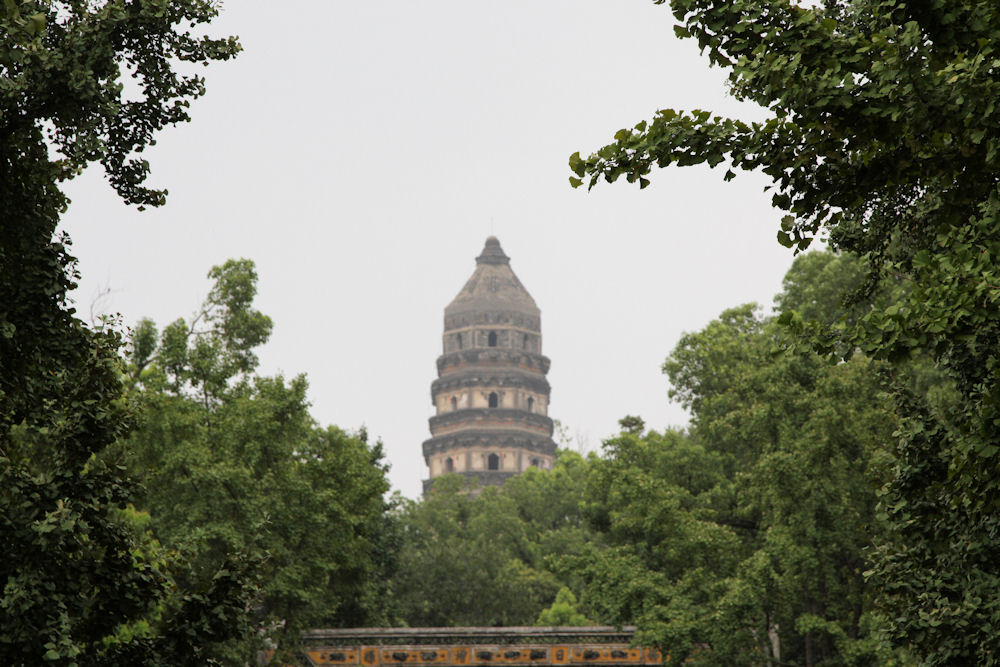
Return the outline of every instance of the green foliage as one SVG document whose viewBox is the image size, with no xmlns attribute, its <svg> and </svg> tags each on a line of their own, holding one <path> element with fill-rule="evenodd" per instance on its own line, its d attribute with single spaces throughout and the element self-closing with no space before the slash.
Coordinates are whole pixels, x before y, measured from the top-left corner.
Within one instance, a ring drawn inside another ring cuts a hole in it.
<svg viewBox="0 0 1000 667">
<path fill-rule="evenodd" d="M 461 479 L 455 478 L 436 483 L 434 493 L 423 503 L 408 505 L 402 517 L 403 543 L 399 558 L 399 569 L 394 585 L 400 614 L 410 626 L 450 626 L 525 625 L 532 621 L 544 603 L 554 596 L 559 585 L 524 562 L 529 558 L 523 527 L 511 501 L 490 488 L 477 498 L 470 498 L 461 486 Z"/>
<path fill-rule="evenodd" d="M 392 585 L 401 619 L 412 626 L 495 625 L 532 625 L 572 576 L 558 569 L 558 557 L 588 549 L 592 536 L 580 514 L 585 475 L 591 463 L 575 453 L 561 450 L 552 471 L 531 470 L 508 481 L 502 489 L 488 488 L 472 496 L 459 476 L 440 477 L 424 501 L 407 503 L 400 514 L 402 537 L 398 571 Z"/>
<path fill-rule="evenodd" d="M 606 622 L 639 624 L 643 639 L 660 647 L 675 659 L 708 665 L 754 665 L 766 661 L 784 664 L 879 664 L 887 654 L 871 627 L 870 590 L 863 577 L 865 546 L 881 530 L 874 511 L 879 447 L 892 431 L 892 417 L 881 403 L 878 377 L 864 360 L 834 366 L 808 350 L 772 355 L 780 332 L 749 305 L 727 311 L 702 331 L 684 336 L 664 366 L 673 384 L 672 394 L 693 411 L 691 434 L 626 431 L 605 443 L 607 461 L 590 478 L 588 517 L 604 535 L 611 548 L 575 559 L 586 581 L 582 598 Z"/>
<path fill-rule="evenodd" d="M 92 162 L 100 162 L 114 188 L 127 204 L 161 205 L 167 193 L 143 186 L 150 166 L 138 157 L 163 127 L 189 120 L 189 102 L 205 93 L 203 77 L 181 74 L 177 62 L 204 63 L 232 58 L 241 48 L 234 37 L 217 39 L 197 34 L 196 28 L 218 15 L 216 5 L 200 0 L 173 0 L 158 2 L 128 2 L 120 0 L 99 5 L 83 0 L 7 0 L 0 11 L 0 152 L 3 156 L 0 167 L 15 189 L 40 178 L 53 191 L 58 181 L 72 177 Z M 141 93 L 134 99 L 125 94 L 122 72 L 130 72 Z M 59 156 L 50 159 L 46 147 L 51 146 Z"/>
<path fill-rule="evenodd" d="M 272 321 L 253 308 L 257 275 L 250 260 L 231 260 L 209 272 L 215 283 L 190 326 L 180 320 L 166 327 L 157 346 L 155 325 L 146 319 L 137 326 L 132 346 L 132 376 L 138 379 L 134 391 L 143 408 L 143 418 L 127 444 L 124 460 L 147 480 L 136 504 L 150 514 L 150 530 L 162 546 L 183 554 L 196 578 L 211 570 L 230 553 L 262 551 L 268 555 L 262 571 L 261 594 L 254 607 L 255 621 L 262 633 L 285 650 L 294 650 L 299 632 L 304 628 L 375 625 L 389 622 L 386 580 L 394 551 L 387 478 L 380 445 L 369 446 L 365 433 L 352 435 L 335 428 L 318 428 L 308 413 L 306 378 L 257 377 L 254 348 L 268 338 Z M 252 642 L 234 648 L 228 659 L 252 660 L 255 646 Z"/>
<path fill-rule="evenodd" d="M 870 309 L 827 333 L 789 313 L 783 323 L 815 338 L 822 348 L 846 357 L 856 351 L 895 363 L 897 369 L 885 376 L 900 416 L 893 476 L 881 496 L 882 513 L 892 527 L 875 552 L 871 578 L 877 583 L 893 640 L 911 645 L 927 664 L 997 664 L 992 638 L 1000 635 L 1000 614 L 989 593 L 1000 580 L 1000 541 L 996 527 L 1000 483 L 992 473 L 1000 460 L 1000 356 L 1000 315 L 997 273 L 1000 152 L 997 93 L 1000 88 L 1000 6 L 977 0 L 829 0 L 816 7 L 783 0 L 671 0 L 678 36 L 694 38 L 713 63 L 728 70 L 732 95 L 767 109 L 771 118 L 758 124 L 712 116 L 709 112 L 661 110 L 589 157 L 571 156 L 574 185 L 624 177 L 644 187 L 653 166 L 726 163 L 732 169 L 760 170 L 773 180 L 773 205 L 787 213 L 777 233 L 779 243 L 802 250 L 819 234 L 826 234 L 835 248 L 868 261 Z M 946 375 L 954 396 L 923 395 L 907 375 L 909 359 L 920 355 Z M 876 292 L 879 281 L 898 283 L 903 289 Z"/>
<path fill-rule="evenodd" d="M 58 185 L 93 162 L 101 162 L 112 185 L 129 204 L 162 204 L 163 194 L 142 186 L 148 165 L 137 157 L 163 126 L 187 119 L 186 107 L 203 92 L 201 78 L 178 76 L 174 66 L 179 60 L 202 64 L 232 56 L 239 48 L 234 40 L 192 36 L 179 26 L 199 29 L 217 13 L 213 5 L 197 0 L 162 2 L 6 1 L 0 6 L 0 553 L 0 662 L 6 665 L 67 664 L 206 664 L 203 650 L 248 628 L 242 619 L 254 586 L 245 561 L 236 558 L 197 588 L 178 592 L 178 604 L 160 613 L 156 625 L 144 621 L 174 583 L 170 572 L 145 558 L 133 529 L 121 513 L 135 487 L 118 463 L 102 456 L 131 427 L 131 410 L 125 397 L 119 359 L 120 337 L 109 325 L 94 331 L 76 318 L 66 296 L 74 285 L 75 267 L 67 238 L 56 234 L 58 218 L 68 203 Z M 141 101 L 127 101 L 123 94 L 122 71 L 134 71 L 144 94 Z M 131 635 L 124 630 L 145 625 L 151 630 Z"/>
<path fill-rule="evenodd" d="M 535 625 L 542 626 L 566 627 L 571 626 L 588 626 L 594 623 L 577 610 L 577 601 L 575 596 L 569 588 L 564 586 L 558 592 L 552 605 L 542 611 L 539 615 Z"/>
<path fill-rule="evenodd" d="M 207 298 L 189 324 L 182 317 L 165 327 L 157 347 L 155 323 L 147 319 L 141 320 L 134 331 L 131 348 L 132 376 L 139 380 L 149 364 L 154 363 L 169 379 L 170 385 L 177 394 L 185 387 L 200 395 L 206 406 L 219 399 L 233 380 L 245 377 L 256 368 L 258 361 L 254 348 L 266 342 L 272 330 L 271 319 L 251 307 L 256 293 L 257 274 L 253 262 L 247 259 L 232 259 L 208 272 L 214 283 Z"/>
<path fill-rule="evenodd" d="M 775 308 L 780 312 L 793 311 L 806 320 L 816 321 L 828 327 L 848 318 L 857 319 L 859 310 L 863 313 L 870 304 L 864 299 L 859 299 L 859 292 L 865 288 L 867 273 L 864 262 L 852 255 L 815 251 L 799 254 L 783 279 L 782 291 L 775 297 Z"/>
</svg>

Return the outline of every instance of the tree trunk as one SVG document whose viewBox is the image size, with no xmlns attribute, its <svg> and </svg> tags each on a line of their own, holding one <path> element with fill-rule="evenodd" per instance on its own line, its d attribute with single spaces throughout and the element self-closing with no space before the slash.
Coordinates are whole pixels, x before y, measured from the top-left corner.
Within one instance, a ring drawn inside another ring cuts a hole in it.
<svg viewBox="0 0 1000 667">
<path fill-rule="evenodd" d="M 768 630 L 768 635 L 771 645 L 771 651 L 776 664 L 781 664 L 781 645 L 778 624 L 770 624 Z"/>
</svg>

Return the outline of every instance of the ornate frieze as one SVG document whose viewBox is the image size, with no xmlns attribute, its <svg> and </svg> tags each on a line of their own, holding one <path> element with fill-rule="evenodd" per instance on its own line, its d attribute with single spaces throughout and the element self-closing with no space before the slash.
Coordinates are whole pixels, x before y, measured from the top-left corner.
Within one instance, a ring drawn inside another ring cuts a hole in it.
<svg viewBox="0 0 1000 667">
<path fill-rule="evenodd" d="M 318 630 L 304 633 L 304 655 L 311 665 L 342 665 L 346 667 L 403 667 L 407 665 L 432 665 L 442 667 L 467 667 L 492 665 L 525 666 L 608 667 L 652 667 L 663 663 L 663 656 L 654 649 L 633 646 L 634 628 L 587 627 L 516 628 L 418 628 L 396 629 Z"/>
</svg>

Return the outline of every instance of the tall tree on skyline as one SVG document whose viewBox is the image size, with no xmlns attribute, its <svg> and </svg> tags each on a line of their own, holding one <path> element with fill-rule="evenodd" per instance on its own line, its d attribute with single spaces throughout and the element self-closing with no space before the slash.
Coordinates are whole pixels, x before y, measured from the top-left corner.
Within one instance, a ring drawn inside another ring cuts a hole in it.
<svg viewBox="0 0 1000 667">
<path fill-rule="evenodd" d="M 306 377 L 261 376 L 258 372 L 256 350 L 270 336 L 272 320 L 254 307 L 258 278 L 252 260 L 232 259 L 208 271 L 214 285 L 191 321 L 177 319 L 159 332 L 152 320 L 142 320 L 134 331 L 128 369 L 134 382 L 132 396 L 142 409 L 139 424 L 121 446 L 120 460 L 145 483 L 135 498 L 136 508 L 149 513 L 148 530 L 163 548 L 181 554 L 190 567 L 189 578 L 198 581 L 233 553 L 260 551 L 267 559 L 260 571 L 260 594 L 252 609 L 257 638 L 232 647 L 227 662 L 252 661 L 263 639 L 292 659 L 301 630 L 316 627 L 376 626 L 392 622 L 388 584 L 396 549 L 386 464 L 380 443 L 369 443 L 366 431 L 351 434 L 335 427 L 319 427 L 309 413 Z"/>
<path fill-rule="evenodd" d="M 238 558 L 177 598 L 177 603 L 148 636 L 123 630 L 147 617 L 171 584 L 168 572 L 143 556 L 128 520 L 121 513 L 135 486 L 116 461 L 102 459 L 104 451 L 131 428 L 132 413 L 124 394 L 119 352 L 123 340 L 111 325 L 92 328 L 78 318 L 67 296 L 78 277 L 68 238 L 56 232 L 60 216 L 69 203 L 60 186 L 91 164 L 100 163 L 112 187 L 126 203 L 139 206 L 162 205 L 166 193 L 144 186 L 149 167 L 140 155 L 164 126 L 188 120 L 187 105 L 204 92 L 201 76 L 179 74 L 179 63 L 203 64 L 232 57 L 240 48 L 235 38 L 216 39 L 195 34 L 218 13 L 214 4 L 196 0 L 90 2 L 86 0 L 27 0 L 0 4 L 0 549 L 5 554 L 0 567 L 0 662 L 7 664 L 181 664 L 206 661 L 202 649 L 239 633 L 252 590 L 246 562 Z M 129 99 L 122 84 L 133 74 L 139 95 Z"/>
<path fill-rule="evenodd" d="M 882 508 L 892 527 L 874 550 L 870 579 L 878 584 L 894 640 L 911 644 L 927 664 L 996 664 L 992 640 L 1000 634 L 1000 610 L 988 592 L 1000 586 L 999 483 L 993 473 L 1000 460 L 1000 295 L 996 258 L 1000 252 L 1000 108 L 995 104 L 1000 83 L 1000 6 L 977 0 L 833 0 L 805 6 L 791 0 L 670 0 L 678 36 L 695 39 L 712 64 L 727 70 L 731 95 L 768 110 L 769 119 L 753 124 L 700 111 L 659 110 L 652 119 L 615 133 L 614 141 L 588 157 L 570 156 L 573 187 L 623 178 L 647 188 L 653 167 L 697 164 L 726 165 L 725 181 L 741 170 L 760 170 L 772 180 L 772 205 L 786 213 L 776 234 L 783 245 L 803 251 L 815 238 L 826 236 L 833 247 L 866 260 L 871 308 L 857 321 L 844 320 L 827 327 L 787 313 L 782 322 L 811 336 L 819 348 L 849 356 L 856 350 L 895 363 L 922 353 L 946 373 L 958 393 L 956 400 L 938 404 L 913 391 L 898 367 L 884 376 L 900 415 L 893 478 L 882 492 Z M 877 286 L 888 279 L 906 283 L 898 300 L 881 298 Z"/>
</svg>

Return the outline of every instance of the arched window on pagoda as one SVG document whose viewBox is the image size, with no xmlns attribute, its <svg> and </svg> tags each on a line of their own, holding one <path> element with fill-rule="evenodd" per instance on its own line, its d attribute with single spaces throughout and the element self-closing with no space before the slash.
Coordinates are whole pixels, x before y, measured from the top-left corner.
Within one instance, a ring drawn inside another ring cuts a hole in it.
<svg viewBox="0 0 1000 667">
<path fill-rule="evenodd" d="M 499 402 L 499 398 L 497 392 L 491 392 L 488 397 L 488 408 L 498 408 Z"/>
<path fill-rule="evenodd" d="M 497 454 L 491 453 L 488 457 L 488 470 L 500 470 L 500 458 Z"/>
</svg>

